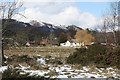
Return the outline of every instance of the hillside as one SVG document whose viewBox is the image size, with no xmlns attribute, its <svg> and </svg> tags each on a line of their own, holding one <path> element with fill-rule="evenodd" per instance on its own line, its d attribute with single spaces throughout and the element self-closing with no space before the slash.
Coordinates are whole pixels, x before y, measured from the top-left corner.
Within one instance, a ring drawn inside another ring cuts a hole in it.
<svg viewBox="0 0 120 80">
<path fill-rule="evenodd" d="M 82 28 L 80 28 L 74 25 L 70 25 L 66 26 L 66 25 L 55 26 L 55 25 L 44 22 L 39 22 L 35 21 L 28 23 L 21 22 L 16 20 L 10 19 L 12 20 L 8 20 L 4 19 L 3 22 L 4 24 L 3 29 L 3 33 L 4 31 L 3 37 L 12 38 L 17 42 L 21 44 L 22 43 L 24 44 L 29 41 L 36 42 L 41 41 L 43 39 L 48 39 L 48 40 L 56 38 L 57 40 L 62 33 L 66 36 L 67 39 L 68 37 L 68 36 L 72 38 L 74 38 L 74 36 L 76 32 L 79 28 L 80 31 Z M 4 27 L 5 26 L 7 27 Z"/>
</svg>

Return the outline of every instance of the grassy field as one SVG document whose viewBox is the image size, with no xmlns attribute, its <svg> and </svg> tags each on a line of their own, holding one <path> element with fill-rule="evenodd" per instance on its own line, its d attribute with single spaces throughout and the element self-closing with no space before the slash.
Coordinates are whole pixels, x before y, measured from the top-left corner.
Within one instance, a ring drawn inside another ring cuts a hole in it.
<svg viewBox="0 0 120 80">
<path fill-rule="evenodd" d="M 27 75 L 29 74 L 34 77 L 35 75 L 38 76 L 42 76 L 52 78 L 95 78 L 93 79 L 100 78 L 107 78 L 111 77 L 115 78 L 119 78 L 120 74 L 119 76 L 120 71 L 116 68 L 117 67 L 111 66 L 107 68 L 101 67 L 103 68 L 97 68 L 95 64 L 91 64 L 87 66 L 84 66 L 80 64 L 67 64 L 65 60 L 66 60 L 66 57 L 73 53 L 75 50 L 76 52 L 75 48 L 61 47 L 20 47 L 18 48 L 11 48 L 8 50 L 4 50 L 6 56 L 8 57 L 6 62 L 5 65 L 7 66 L 11 66 L 11 68 L 6 71 L 8 72 L 4 72 L 4 78 L 9 77 L 24 77 L 24 75 L 28 77 Z M 18 73 L 19 72 L 21 73 Z M 14 74 L 11 74 L 12 73 Z"/>
<path fill-rule="evenodd" d="M 75 49 L 74 48 L 64 47 L 20 47 L 18 48 L 11 48 L 7 50 L 4 50 L 4 54 L 7 56 L 16 55 L 24 55 L 35 56 L 40 55 L 44 57 L 45 56 L 51 55 L 53 57 L 67 57 L 75 51 Z"/>
</svg>

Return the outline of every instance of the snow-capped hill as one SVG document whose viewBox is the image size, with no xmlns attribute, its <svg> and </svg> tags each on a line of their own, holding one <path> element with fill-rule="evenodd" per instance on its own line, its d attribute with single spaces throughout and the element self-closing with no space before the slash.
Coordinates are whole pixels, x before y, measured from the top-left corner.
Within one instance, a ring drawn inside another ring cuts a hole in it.
<svg viewBox="0 0 120 80">
<path fill-rule="evenodd" d="M 52 24 L 43 22 L 44 26 L 45 28 L 45 26 L 49 28 L 53 28 L 56 29 L 57 27 Z"/>
<path fill-rule="evenodd" d="M 66 28 L 69 29 L 80 30 L 82 30 L 82 28 L 78 27 L 75 25 L 70 25 Z"/>
<path fill-rule="evenodd" d="M 58 28 L 59 28 L 67 30 L 66 26 L 67 27 L 68 26 L 64 25 L 59 25 Z"/>
<path fill-rule="evenodd" d="M 31 23 L 26 23 L 14 20 L 10 20 L 8 24 L 9 24 L 8 31 L 7 30 L 6 34 L 11 34 L 10 31 L 13 33 L 21 32 L 22 33 L 25 31 L 26 34 L 33 36 L 33 35 L 37 35 L 43 37 L 48 37 L 49 36 L 51 32 L 56 36 L 58 37 L 61 33 L 70 34 L 73 38 L 75 34 L 77 29 L 81 29 L 80 30 L 83 28 L 80 28 L 74 25 L 68 25 L 70 26 L 64 25 L 54 25 L 49 23 L 43 22 L 39 21 L 41 22 L 33 21 L 29 22 Z"/>
<path fill-rule="evenodd" d="M 32 20 L 29 24 L 35 27 L 45 26 L 44 22 L 40 21 L 39 22 L 35 20 Z"/>
<path fill-rule="evenodd" d="M 78 27 L 75 25 L 57 25 L 56 27 L 56 25 L 44 22 L 39 21 L 41 22 L 36 22 L 32 25 L 34 26 L 41 27 L 46 27 L 54 29 L 58 29 L 67 30 L 72 29 L 76 30 L 80 29 L 81 30 L 83 28 Z"/>
<path fill-rule="evenodd" d="M 40 21 L 40 23 L 39 21 L 40 26 L 44 26 L 45 24 L 44 23 Z"/>
</svg>

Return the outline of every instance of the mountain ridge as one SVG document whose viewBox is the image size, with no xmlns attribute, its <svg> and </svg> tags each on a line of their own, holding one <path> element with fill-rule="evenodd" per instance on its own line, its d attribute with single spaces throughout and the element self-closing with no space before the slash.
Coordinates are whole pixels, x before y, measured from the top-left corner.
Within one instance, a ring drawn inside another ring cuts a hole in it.
<svg viewBox="0 0 120 80">
<path fill-rule="evenodd" d="M 38 42 L 42 40 L 43 39 L 49 39 L 49 41 L 51 37 L 53 37 L 59 39 L 59 37 L 62 35 L 60 34 L 65 35 L 63 36 L 67 38 L 68 37 L 72 39 L 74 38 L 74 34 L 75 35 L 77 30 L 82 30 L 82 28 L 80 28 L 75 25 L 71 25 L 67 26 L 65 25 L 61 26 L 63 25 L 57 26 L 49 23 L 43 22 L 39 22 L 35 21 L 28 23 L 23 22 L 12 19 L 8 20 L 9 19 L 6 19 L 2 20 L 2 23 L 4 23 L 3 28 L 4 33 L 3 35 L 4 37 L 15 38 L 13 39 L 17 41 L 18 39 L 18 42 L 24 43 L 28 41 L 34 41 Z M 66 28 L 63 28 L 64 27 Z"/>
</svg>

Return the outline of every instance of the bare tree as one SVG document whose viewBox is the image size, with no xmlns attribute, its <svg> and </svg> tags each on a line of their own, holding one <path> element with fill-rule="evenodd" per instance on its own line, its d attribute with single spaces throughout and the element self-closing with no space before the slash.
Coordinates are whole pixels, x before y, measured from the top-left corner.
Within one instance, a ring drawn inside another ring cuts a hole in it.
<svg viewBox="0 0 120 80">
<path fill-rule="evenodd" d="M 0 11 L 1 13 L 0 14 L 2 17 L 1 16 L 2 20 L 2 35 L 4 35 L 4 34 L 6 30 L 5 31 L 6 25 L 6 23 L 7 25 L 10 19 L 11 19 L 16 15 L 20 15 L 25 17 L 25 16 L 19 13 L 20 8 L 24 5 L 22 4 L 24 3 L 20 2 L 14 0 L 14 2 L 1 2 L 0 5 Z M 4 49 L 3 42 L 4 36 L 2 36 L 2 61 L 3 63 L 5 59 L 4 56 Z"/>
<path fill-rule="evenodd" d="M 20 2 L 14 0 L 14 2 L 2 2 L 0 3 L 2 16 L 2 19 L 12 19 L 14 15 L 15 16 L 17 14 L 25 17 L 25 16 L 19 13 L 19 11 L 23 5 L 23 4 L 24 3 Z"/>
<path fill-rule="evenodd" d="M 105 43 L 108 44 L 108 39 L 107 35 L 108 25 L 107 27 L 108 23 L 107 19 L 106 17 L 103 21 L 103 31 L 104 35 Z"/>
<path fill-rule="evenodd" d="M 109 44 L 108 36 L 107 31 L 108 33 L 108 23 L 109 25 L 108 16 L 107 18 L 106 14 L 104 14 L 102 20 L 102 24 L 101 24 L 98 26 L 100 30 L 101 34 L 102 42 L 106 42 L 104 43 Z"/>
<path fill-rule="evenodd" d="M 119 3 L 115 2 L 111 4 L 111 15 L 109 19 L 110 21 L 111 19 L 109 26 L 109 27 L 111 30 L 113 34 L 114 42 L 116 46 L 118 45 L 116 32 L 118 28 L 117 26 L 119 25 L 117 25 L 118 21 L 117 22 L 118 14 L 118 4 Z"/>
<path fill-rule="evenodd" d="M 118 44 L 120 47 L 120 0 L 118 3 Z"/>
<path fill-rule="evenodd" d="M 107 37 L 108 31 L 112 32 L 113 40 L 114 45 L 117 46 L 118 44 L 118 37 L 117 33 L 118 27 L 118 2 L 113 2 L 112 4 L 111 2 L 110 9 L 106 14 L 107 15 L 104 15 L 103 23 L 103 27 L 102 27 L 104 34 L 105 38 L 105 42 L 108 43 L 108 38 Z"/>
</svg>

